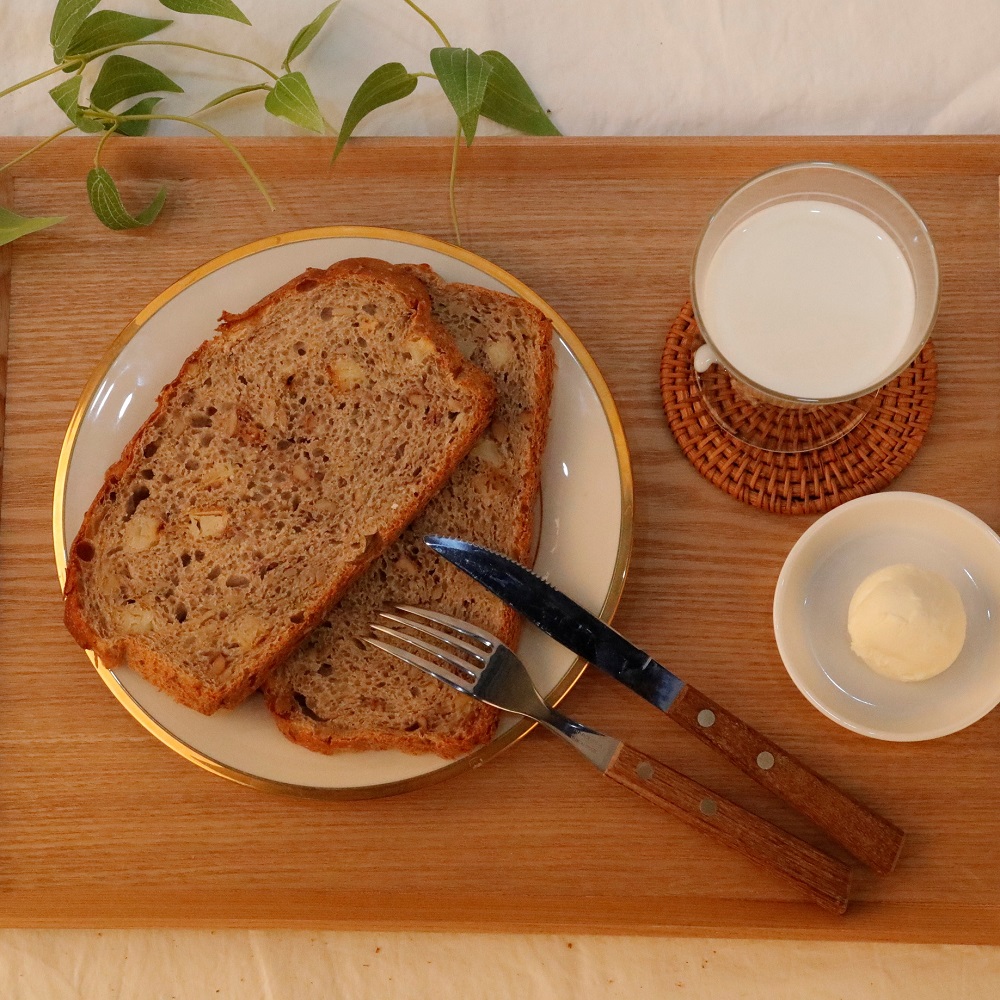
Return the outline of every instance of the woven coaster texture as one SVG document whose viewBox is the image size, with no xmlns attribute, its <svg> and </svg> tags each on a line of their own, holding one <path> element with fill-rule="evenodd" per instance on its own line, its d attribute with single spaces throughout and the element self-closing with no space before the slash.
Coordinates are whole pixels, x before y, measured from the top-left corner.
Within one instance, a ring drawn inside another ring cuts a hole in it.
<svg viewBox="0 0 1000 1000">
<path fill-rule="evenodd" d="M 879 392 L 873 408 L 856 427 L 839 440 L 813 451 L 791 454 L 766 451 L 737 440 L 717 425 L 699 398 L 693 366 L 693 354 L 701 340 L 690 302 L 681 309 L 667 336 L 661 362 L 660 380 L 664 411 L 671 430 L 684 455 L 706 480 L 740 501 L 766 511 L 784 514 L 820 514 L 854 498 L 882 490 L 903 471 L 918 451 L 930 423 L 937 392 L 937 369 L 933 345 L 929 340 L 913 364 Z"/>
</svg>

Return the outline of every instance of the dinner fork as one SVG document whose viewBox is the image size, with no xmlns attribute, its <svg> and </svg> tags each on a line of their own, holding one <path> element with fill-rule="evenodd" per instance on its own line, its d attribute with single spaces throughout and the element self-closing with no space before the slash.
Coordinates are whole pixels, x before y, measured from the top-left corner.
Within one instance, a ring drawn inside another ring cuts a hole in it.
<svg viewBox="0 0 1000 1000">
<path fill-rule="evenodd" d="M 661 762 L 608 735 L 570 719 L 547 704 L 537 690 L 524 664 L 510 648 L 484 629 L 450 616 L 407 605 L 380 614 L 380 620 L 391 624 L 372 623 L 372 631 L 392 641 L 369 637 L 365 640 L 388 654 L 421 670 L 462 693 L 497 708 L 535 720 L 573 746 L 609 778 L 787 880 L 821 906 L 840 914 L 847 908 L 851 872 L 848 866 L 756 815 L 745 810 Z"/>
</svg>

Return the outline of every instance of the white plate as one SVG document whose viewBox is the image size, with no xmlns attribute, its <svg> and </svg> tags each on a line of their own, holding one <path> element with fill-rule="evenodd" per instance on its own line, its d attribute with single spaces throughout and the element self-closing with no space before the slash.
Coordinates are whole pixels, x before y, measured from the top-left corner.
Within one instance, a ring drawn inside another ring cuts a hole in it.
<svg viewBox="0 0 1000 1000">
<path fill-rule="evenodd" d="M 775 636 L 783 663 L 800 691 L 820 711 L 839 724 L 863 735 L 890 741 L 926 740 L 953 733 L 974 723 L 1000 703 L 1000 538 L 983 522 L 959 506 L 936 497 L 916 493 L 891 492 L 858 498 L 832 510 L 813 524 L 791 549 L 777 581 L 773 608 Z M 848 605 L 857 586 L 875 569 L 906 562 L 941 574 L 958 588 L 967 614 L 967 638 L 961 653 L 951 667 L 935 677 L 921 682 L 899 682 L 872 672 L 851 650 L 847 627 Z"/>
<path fill-rule="evenodd" d="M 336 227 L 284 234 L 236 249 L 198 268 L 154 299 L 116 339 L 86 386 L 64 440 L 56 481 L 53 527 L 57 565 L 63 582 L 67 548 L 111 464 L 153 408 L 158 391 L 175 376 L 186 357 L 214 332 L 221 310 L 238 313 L 308 267 L 325 267 L 340 259 L 364 255 L 394 262 L 426 262 L 448 281 L 462 281 L 520 295 L 542 309 L 554 323 L 556 370 L 549 436 L 542 471 L 542 520 L 535 568 L 593 612 L 610 621 L 623 587 L 632 535 L 632 486 L 628 451 L 615 406 L 595 363 L 563 320 L 533 292 L 502 269 L 466 251 L 419 235 L 384 229 Z M 248 784 L 298 793 L 358 797 L 400 792 L 478 765 L 530 729 L 523 721 L 505 718 L 493 743 L 460 761 L 448 763 L 432 755 L 414 756 L 392 751 L 326 756 L 297 747 L 281 736 L 257 695 L 235 710 L 206 717 L 177 704 L 127 668 L 111 671 L 95 660 L 95 665 L 116 697 L 149 731 L 186 758 L 218 774 Z M 530 627 L 522 637 L 521 650 L 541 690 L 558 701 L 578 678 L 585 664 Z"/>
</svg>

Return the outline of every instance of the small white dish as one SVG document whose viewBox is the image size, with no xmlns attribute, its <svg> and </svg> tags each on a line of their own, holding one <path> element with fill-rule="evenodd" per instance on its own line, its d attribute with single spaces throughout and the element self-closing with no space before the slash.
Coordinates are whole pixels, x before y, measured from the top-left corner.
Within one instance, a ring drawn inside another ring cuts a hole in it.
<svg viewBox="0 0 1000 1000">
<path fill-rule="evenodd" d="M 958 505 L 930 495 L 907 492 L 889 492 L 858 498 L 830 511 L 808 528 L 789 552 L 778 579 L 773 604 L 774 631 L 781 659 L 798 689 L 823 714 L 853 732 L 890 742 L 927 740 L 954 733 L 979 720 L 1000 703 L 1000 538 L 988 525 Z M 958 659 L 944 672 L 926 681 L 902 682 L 878 675 L 851 651 L 847 625 L 848 605 L 857 586 L 873 571 L 895 563 L 910 563 L 941 574 L 959 589 L 967 616 L 967 638 Z"/>
</svg>

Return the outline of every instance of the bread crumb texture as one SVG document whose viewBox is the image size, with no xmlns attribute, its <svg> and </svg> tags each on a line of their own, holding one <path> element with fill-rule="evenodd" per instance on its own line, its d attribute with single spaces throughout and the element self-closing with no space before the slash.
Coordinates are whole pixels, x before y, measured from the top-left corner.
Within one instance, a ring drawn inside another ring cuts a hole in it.
<svg viewBox="0 0 1000 1000">
<path fill-rule="evenodd" d="M 112 667 L 125 662 L 178 701 L 206 714 L 239 703 L 258 687 L 417 515 L 448 478 L 490 421 L 496 394 L 489 378 L 459 352 L 454 341 L 432 315 L 427 288 L 410 274 L 379 261 L 351 260 L 300 275 L 239 316 L 224 314 L 220 330 L 186 361 L 177 378 L 161 392 L 154 412 L 112 467 L 71 548 L 67 569 L 65 621 L 76 639 Z M 343 642 L 363 658 L 352 637 Z"/>
<path fill-rule="evenodd" d="M 292 740 L 319 752 L 390 749 L 414 753 L 431 752 L 454 759 L 491 739 L 499 714 L 363 642 L 371 624 L 386 605 L 409 604 L 442 612 L 480 625 L 512 645 L 517 644 L 518 618 L 506 605 L 426 547 L 421 540 L 428 532 L 456 536 L 488 546 L 525 563 L 531 556 L 534 510 L 538 501 L 541 457 L 546 437 L 553 376 L 551 325 L 541 312 L 518 298 L 462 284 L 447 284 L 427 267 L 408 266 L 401 269 L 425 282 L 431 296 L 434 317 L 453 335 L 464 357 L 487 372 L 499 391 L 494 419 L 448 482 L 401 537 L 386 549 L 301 645 L 264 684 L 264 694 L 281 730 Z"/>
</svg>

